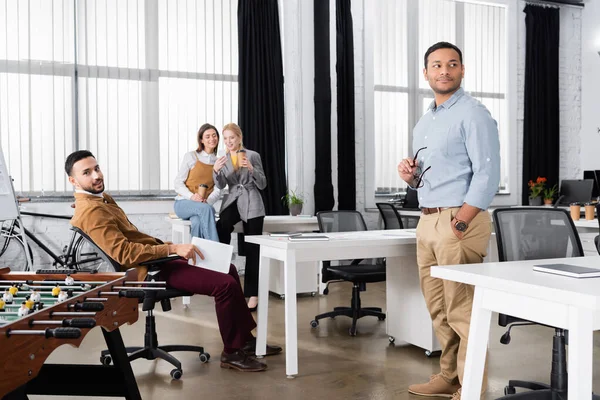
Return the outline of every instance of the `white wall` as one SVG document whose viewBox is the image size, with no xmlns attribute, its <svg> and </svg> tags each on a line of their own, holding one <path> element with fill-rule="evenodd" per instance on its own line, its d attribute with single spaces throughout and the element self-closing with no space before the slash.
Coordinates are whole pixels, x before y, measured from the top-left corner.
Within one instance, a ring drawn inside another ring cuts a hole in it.
<svg viewBox="0 0 600 400">
<path fill-rule="evenodd" d="M 582 87 L 581 100 L 582 104 L 581 115 L 581 143 L 580 166 L 581 170 L 600 169 L 600 159 L 598 155 L 600 147 L 600 108 L 598 97 L 600 90 L 600 46 L 600 0 L 590 0 L 585 3 L 585 7 L 582 13 L 582 52 L 581 56 L 582 76 Z"/>
</svg>

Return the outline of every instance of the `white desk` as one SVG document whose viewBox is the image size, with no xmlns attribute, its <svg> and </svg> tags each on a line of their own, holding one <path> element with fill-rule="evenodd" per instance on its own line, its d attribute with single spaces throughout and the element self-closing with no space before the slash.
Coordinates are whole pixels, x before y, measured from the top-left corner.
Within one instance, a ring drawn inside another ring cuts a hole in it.
<svg viewBox="0 0 600 400">
<path fill-rule="evenodd" d="M 599 224 L 597 219 L 591 220 L 579 219 L 581 220 L 574 221 L 574 224 L 577 229 L 578 233 L 594 233 L 598 234 L 599 232 Z"/>
<path fill-rule="evenodd" d="M 284 262 L 285 309 L 285 340 L 286 374 L 290 377 L 298 374 L 297 321 L 296 281 L 297 269 L 305 262 L 365 258 L 386 257 L 387 272 L 386 287 L 387 316 L 394 314 L 394 318 L 386 318 L 388 333 L 398 339 L 432 351 L 440 349 L 430 319 L 419 285 L 418 270 L 416 266 L 416 240 L 414 230 L 386 230 L 380 231 L 329 233 L 330 241 L 291 242 L 285 238 L 275 238 L 268 236 L 246 236 L 246 241 L 260 245 L 259 295 L 257 338 L 256 354 L 264 356 L 266 348 L 270 271 L 276 260 Z"/>
<path fill-rule="evenodd" d="M 533 321 L 569 330 L 568 374 L 568 395 L 570 399 L 591 399 L 592 388 L 593 331 L 600 329 L 600 278 L 579 279 L 532 271 L 534 264 L 566 263 L 590 267 L 600 267 L 600 256 L 544 260 L 433 267 L 431 271 L 433 276 L 443 279 L 475 285 L 475 291 L 462 391 L 462 400 L 479 400 L 486 352 L 489 336 L 492 310 Z"/>
</svg>

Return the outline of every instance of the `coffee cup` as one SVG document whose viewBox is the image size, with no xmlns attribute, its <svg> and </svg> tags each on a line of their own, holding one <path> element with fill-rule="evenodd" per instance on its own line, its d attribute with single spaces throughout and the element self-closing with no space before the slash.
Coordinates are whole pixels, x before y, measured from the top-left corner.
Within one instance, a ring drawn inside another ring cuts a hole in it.
<svg viewBox="0 0 600 400">
<path fill-rule="evenodd" d="M 244 167 L 246 166 L 241 163 L 245 160 L 247 160 L 247 156 L 246 151 L 245 149 L 240 149 L 236 151 L 238 159 L 238 164 L 240 167 Z"/>
<path fill-rule="evenodd" d="M 206 199 L 206 194 L 208 187 L 206 184 L 200 184 L 198 187 L 197 193 L 204 199 Z"/>
<path fill-rule="evenodd" d="M 581 207 L 579 203 L 572 203 L 570 206 L 570 211 L 572 220 L 576 221 L 580 219 Z"/>
<path fill-rule="evenodd" d="M 595 216 L 595 206 L 591 203 L 585 203 L 584 207 L 585 209 L 585 219 L 588 220 L 594 220 Z"/>
</svg>

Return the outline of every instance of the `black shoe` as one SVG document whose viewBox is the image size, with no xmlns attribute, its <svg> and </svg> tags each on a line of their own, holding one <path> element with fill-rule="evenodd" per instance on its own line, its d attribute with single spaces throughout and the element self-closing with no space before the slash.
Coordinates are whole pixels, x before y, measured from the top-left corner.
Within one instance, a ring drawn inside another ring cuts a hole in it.
<svg viewBox="0 0 600 400">
<path fill-rule="evenodd" d="M 248 307 L 248 309 L 250 312 L 254 312 L 257 311 L 257 306 L 253 306 L 255 307 Z"/>
<path fill-rule="evenodd" d="M 247 342 L 243 349 L 244 352 L 249 355 L 254 356 L 256 355 L 256 338 L 254 338 Z M 282 347 L 269 345 L 267 343 L 266 348 L 266 352 L 265 356 L 277 355 L 278 354 L 282 352 Z"/>
<path fill-rule="evenodd" d="M 234 369 L 243 372 L 259 372 L 268 369 L 266 364 L 255 359 L 254 357 L 247 354 L 242 350 L 239 350 L 234 353 L 228 354 L 222 352 L 221 357 L 221 368 L 225 368 Z"/>
</svg>

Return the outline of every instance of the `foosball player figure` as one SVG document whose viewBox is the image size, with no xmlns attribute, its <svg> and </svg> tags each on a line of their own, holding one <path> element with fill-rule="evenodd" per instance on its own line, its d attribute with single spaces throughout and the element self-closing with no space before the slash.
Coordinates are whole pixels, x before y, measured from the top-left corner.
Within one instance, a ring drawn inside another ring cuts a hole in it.
<svg viewBox="0 0 600 400">
<path fill-rule="evenodd" d="M 3 301 L 7 304 L 12 304 L 13 300 L 13 295 L 8 291 L 10 290 L 5 290 L 4 294 L 3 295 Z"/>
<path fill-rule="evenodd" d="M 30 310 L 29 309 L 25 304 L 25 302 L 23 302 L 21 306 L 19 308 L 17 313 L 19 317 L 22 317 L 28 315 Z"/>
<path fill-rule="evenodd" d="M 73 289 L 67 289 L 66 294 L 67 292 L 68 297 L 70 298 L 74 296 L 74 292 Z"/>
<path fill-rule="evenodd" d="M 65 279 L 65 284 L 68 286 L 70 286 L 74 284 L 74 279 L 69 275 L 71 274 L 67 274 L 66 278 Z"/>
<path fill-rule="evenodd" d="M 57 297 L 61 291 L 59 284 L 55 284 L 57 285 L 52 289 L 52 293 L 51 291 L 53 297 Z"/>
<path fill-rule="evenodd" d="M 41 295 L 38 291 L 34 290 L 32 290 L 30 296 L 29 296 L 31 300 L 35 303 L 39 303 L 41 300 Z"/>
<path fill-rule="evenodd" d="M 24 303 L 26 307 L 30 310 L 33 310 L 35 303 L 31 298 L 30 294 L 29 296 L 26 297 L 26 301 Z"/>
<path fill-rule="evenodd" d="M 4 312 L 5 310 L 5 301 L 0 299 L 0 312 Z"/>
<path fill-rule="evenodd" d="M 18 292 L 18 288 L 16 284 L 14 284 L 8 289 L 10 293 L 14 296 L 16 296 Z"/>
<path fill-rule="evenodd" d="M 68 299 L 69 296 L 68 296 L 67 292 L 61 291 L 60 292 L 58 295 L 58 302 L 62 302 Z"/>
</svg>

